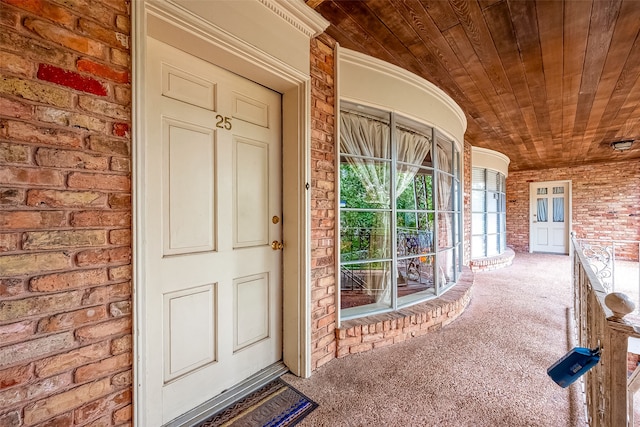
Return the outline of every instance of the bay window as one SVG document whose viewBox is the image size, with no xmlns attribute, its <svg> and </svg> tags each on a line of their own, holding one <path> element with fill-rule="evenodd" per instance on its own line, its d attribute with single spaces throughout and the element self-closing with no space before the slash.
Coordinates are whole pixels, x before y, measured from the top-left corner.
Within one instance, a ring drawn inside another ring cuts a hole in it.
<svg viewBox="0 0 640 427">
<path fill-rule="evenodd" d="M 340 199 L 340 296 L 341 318 L 345 319 L 394 310 L 439 296 L 455 284 L 461 270 L 461 156 L 456 144 L 436 129 L 401 114 L 343 102 L 340 114 L 340 162 L 339 177 Z"/>
<path fill-rule="evenodd" d="M 506 210 L 505 175 L 497 171 L 485 168 L 474 167 L 472 171 L 472 258 L 480 258 L 496 256 L 502 254 L 506 249 Z"/>
</svg>

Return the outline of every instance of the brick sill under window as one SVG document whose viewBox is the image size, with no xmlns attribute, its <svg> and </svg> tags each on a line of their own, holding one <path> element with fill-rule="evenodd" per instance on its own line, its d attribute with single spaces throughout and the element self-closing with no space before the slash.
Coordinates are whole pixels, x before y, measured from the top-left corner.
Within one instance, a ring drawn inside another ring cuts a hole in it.
<svg viewBox="0 0 640 427">
<path fill-rule="evenodd" d="M 487 271 L 494 270 L 506 267 L 511 265 L 515 256 L 515 252 L 511 248 L 507 248 L 504 253 L 496 256 L 483 258 L 472 259 L 470 262 L 470 267 L 473 272 L 480 271 Z"/>
<path fill-rule="evenodd" d="M 369 316 L 342 322 L 341 327 L 336 329 L 336 358 L 344 357 L 350 354 L 359 353 L 394 344 L 438 330 L 456 319 L 466 308 L 470 300 L 474 276 L 471 270 L 465 266 L 457 283 L 443 295 L 438 298 L 421 303 L 393 312 Z"/>
</svg>

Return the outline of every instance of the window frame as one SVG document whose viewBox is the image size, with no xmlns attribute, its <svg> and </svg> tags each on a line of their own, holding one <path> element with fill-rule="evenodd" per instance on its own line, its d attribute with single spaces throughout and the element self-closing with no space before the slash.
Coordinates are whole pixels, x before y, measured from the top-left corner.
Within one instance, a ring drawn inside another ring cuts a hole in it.
<svg viewBox="0 0 640 427">
<path fill-rule="evenodd" d="M 502 172 L 489 168 L 473 166 L 472 169 L 471 179 L 472 183 L 471 188 L 472 195 L 471 200 L 471 259 L 479 259 L 492 257 L 501 255 L 507 250 L 506 241 L 506 177 Z M 480 215 L 483 217 L 483 232 L 479 233 L 474 230 L 474 218 Z M 495 173 L 499 183 L 494 190 L 490 190 L 488 185 L 489 177 L 489 172 Z M 476 182 L 474 178 L 476 171 L 482 171 L 483 177 L 482 188 L 475 188 Z M 490 236 L 496 239 L 497 254 L 490 254 L 488 241 Z M 474 194 L 482 193 L 484 202 L 481 210 L 476 207 Z M 497 195 L 496 211 L 489 211 L 489 199 L 491 195 Z M 496 228 L 495 232 L 490 232 L 489 227 L 489 215 L 495 215 L 497 220 L 495 224 Z M 482 238 L 483 246 L 482 254 L 478 254 L 479 249 L 474 245 L 478 238 Z"/>
<path fill-rule="evenodd" d="M 390 158 L 385 160 L 390 164 L 389 191 L 390 203 L 387 209 L 366 209 L 350 208 L 343 206 L 341 199 L 341 183 L 342 177 L 341 168 L 343 156 L 354 156 L 342 151 L 338 135 L 338 143 L 336 183 L 337 205 L 336 223 L 338 243 L 336 249 L 337 280 L 338 284 L 337 300 L 338 322 L 383 313 L 396 311 L 403 308 L 440 297 L 457 283 L 462 271 L 464 252 L 462 185 L 463 158 L 462 153 L 456 142 L 434 127 L 423 122 L 396 112 L 378 108 L 362 107 L 355 103 L 342 101 L 339 116 L 344 111 L 363 115 L 358 108 L 375 111 L 374 118 L 380 114 L 385 116 L 384 122 L 388 123 L 389 129 Z M 377 260 L 342 261 L 342 213 L 353 211 L 386 212 L 390 217 L 389 231 L 391 242 L 390 252 L 391 272 L 397 273 L 391 275 L 390 292 L 390 306 L 375 303 L 341 309 L 342 292 L 342 269 L 343 265 L 363 264 L 375 261 L 390 261 L 386 258 Z M 398 161 L 398 148 L 396 132 L 399 118 L 402 123 L 401 127 L 406 128 L 405 121 L 430 128 L 432 167 L 421 165 L 420 168 L 431 172 L 431 191 L 433 202 L 432 209 L 398 209 L 396 195 L 397 166 L 404 163 Z M 398 297 L 398 261 L 404 257 L 398 254 L 398 213 L 404 213 L 433 215 L 432 246 L 427 256 L 431 257 L 434 270 L 434 291 L 426 295 L 426 289 L 403 297 Z M 438 184 L 442 174 L 451 178 L 450 190 L 451 200 L 449 208 L 441 210 L 438 203 Z M 438 149 L 438 141 L 446 141 L 450 147 L 451 168 L 449 172 L 440 170 L 436 153 Z M 439 217 L 444 214 L 450 216 L 451 222 L 449 229 L 452 241 L 452 246 L 441 247 L 439 240 Z M 438 266 L 445 256 L 450 258 L 452 276 L 446 283 L 442 283 Z M 380 157 L 364 157 L 368 161 L 381 161 Z"/>
</svg>

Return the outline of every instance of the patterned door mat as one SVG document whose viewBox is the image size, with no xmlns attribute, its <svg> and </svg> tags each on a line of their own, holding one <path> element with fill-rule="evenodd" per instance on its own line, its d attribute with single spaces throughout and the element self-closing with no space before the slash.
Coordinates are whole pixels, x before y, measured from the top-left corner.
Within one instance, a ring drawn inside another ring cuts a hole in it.
<svg viewBox="0 0 640 427">
<path fill-rule="evenodd" d="M 278 378 L 212 416 L 198 425 L 198 427 L 259 427 L 294 426 L 315 409 L 318 405 L 290 385 Z"/>
</svg>

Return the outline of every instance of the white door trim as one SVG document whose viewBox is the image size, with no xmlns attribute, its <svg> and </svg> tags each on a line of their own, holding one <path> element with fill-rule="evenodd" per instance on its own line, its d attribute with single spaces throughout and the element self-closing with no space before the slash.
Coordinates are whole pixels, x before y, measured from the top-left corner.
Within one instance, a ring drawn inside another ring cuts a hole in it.
<svg viewBox="0 0 640 427">
<path fill-rule="evenodd" d="M 535 196 L 534 191 L 534 186 L 541 185 L 546 185 L 551 186 L 559 184 L 568 184 L 568 190 L 567 200 L 568 206 L 568 217 L 566 241 L 570 243 L 570 234 L 572 230 L 572 180 L 558 180 L 556 181 L 542 181 L 530 182 L 529 191 L 528 209 L 529 213 L 529 253 L 533 253 L 534 240 L 533 231 L 534 224 L 533 219 L 533 212 L 531 212 L 532 202 Z M 569 250 L 569 245 L 567 247 Z"/>
<path fill-rule="evenodd" d="M 132 179 L 134 196 L 133 207 L 134 333 L 134 418 L 137 425 L 146 425 L 145 418 L 145 371 L 146 356 L 141 350 L 145 348 L 146 315 L 144 310 L 145 244 L 144 214 L 146 189 L 144 180 L 146 159 L 144 151 L 145 131 L 145 65 L 147 35 L 151 35 L 188 52 L 196 51 L 199 57 L 278 92 L 282 93 L 283 181 L 283 238 L 285 245 L 283 256 L 283 361 L 294 374 L 304 377 L 311 375 L 310 300 L 310 191 L 306 188 L 310 183 L 310 80 L 308 70 L 302 71 L 207 21 L 169 2 L 137 1 L 132 4 L 133 51 L 132 56 L 133 82 L 133 146 Z M 305 22 L 294 28 L 310 37 L 306 30 L 311 26 L 318 33 L 326 29 L 325 21 L 306 16 L 313 10 L 305 6 L 293 15 L 284 6 L 279 8 L 277 14 L 289 14 L 288 19 L 282 21 L 283 31 L 291 31 L 292 22 Z M 267 10 L 274 12 L 280 2 L 260 0 Z"/>
</svg>

